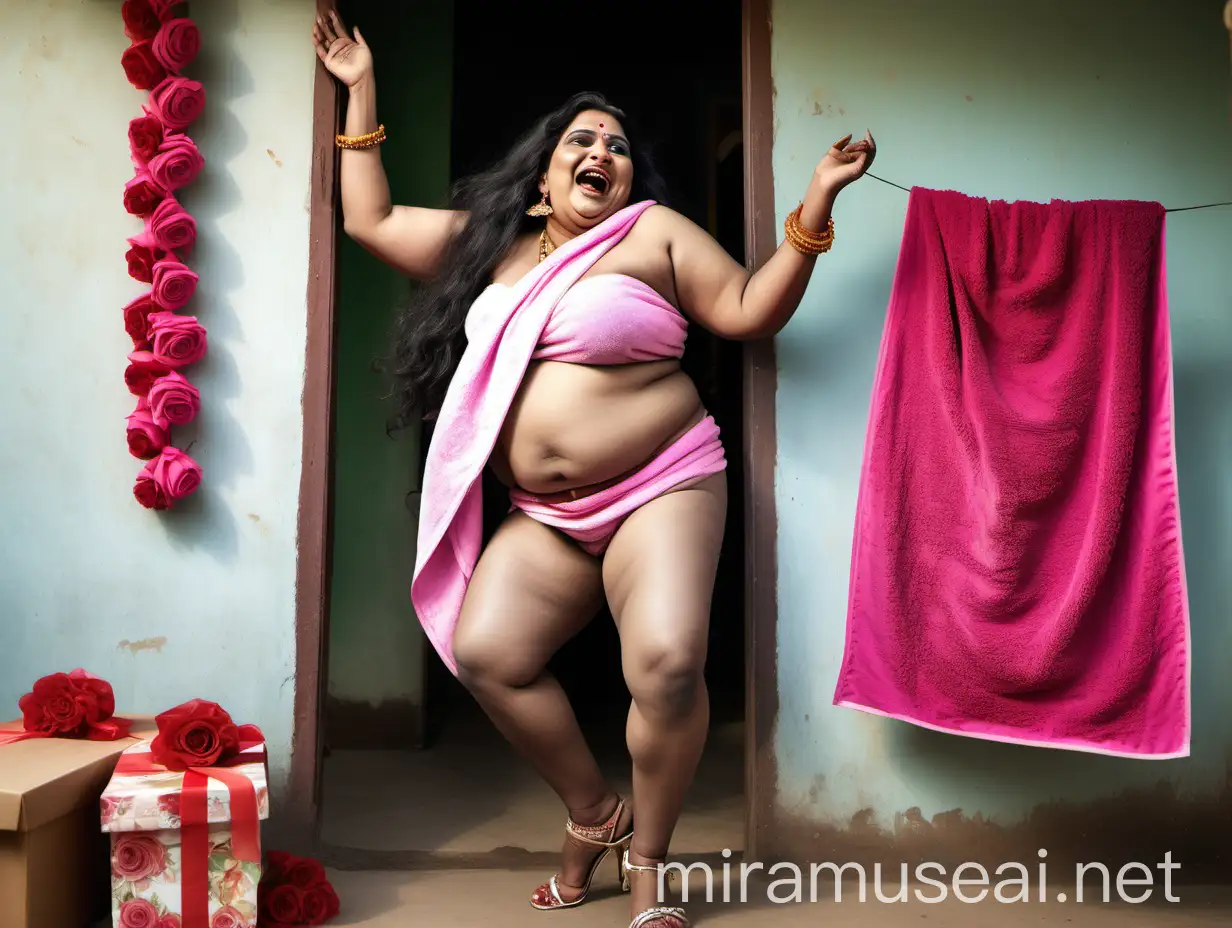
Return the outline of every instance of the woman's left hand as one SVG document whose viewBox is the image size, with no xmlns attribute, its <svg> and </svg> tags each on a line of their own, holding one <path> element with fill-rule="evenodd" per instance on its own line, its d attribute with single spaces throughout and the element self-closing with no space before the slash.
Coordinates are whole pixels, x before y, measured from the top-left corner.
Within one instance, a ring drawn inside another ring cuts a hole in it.
<svg viewBox="0 0 1232 928">
<path fill-rule="evenodd" d="M 866 132 L 865 138 L 853 143 L 851 134 L 845 137 L 834 144 L 816 168 L 815 178 L 820 187 L 832 197 L 844 188 L 864 175 L 871 166 L 876 156 L 876 144 L 870 132 Z"/>
</svg>

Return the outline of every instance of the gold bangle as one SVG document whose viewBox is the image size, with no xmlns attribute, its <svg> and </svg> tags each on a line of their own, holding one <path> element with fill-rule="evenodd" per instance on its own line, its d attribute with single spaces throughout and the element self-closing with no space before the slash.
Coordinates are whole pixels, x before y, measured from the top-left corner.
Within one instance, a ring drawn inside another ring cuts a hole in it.
<svg viewBox="0 0 1232 928">
<path fill-rule="evenodd" d="M 802 203 L 787 216 L 784 225 L 786 240 L 800 253 L 810 256 L 814 256 L 830 251 L 834 241 L 834 224 L 832 216 L 828 221 L 826 230 L 820 234 L 806 228 L 799 222 L 803 204 Z"/>
<path fill-rule="evenodd" d="M 374 148 L 386 140 L 385 128 L 382 123 L 375 131 L 364 135 L 350 137 L 340 134 L 336 136 L 336 144 L 339 148 L 357 150 L 364 150 Z"/>
</svg>

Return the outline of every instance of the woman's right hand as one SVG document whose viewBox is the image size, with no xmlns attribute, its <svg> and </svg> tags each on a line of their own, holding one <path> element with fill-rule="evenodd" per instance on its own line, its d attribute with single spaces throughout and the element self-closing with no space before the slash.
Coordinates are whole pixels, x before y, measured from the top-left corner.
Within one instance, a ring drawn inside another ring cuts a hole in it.
<svg viewBox="0 0 1232 928">
<path fill-rule="evenodd" d="M 371 77 L 373 70 L 373 58 L 370 50 L 358 29 L 354 29 L 354 39 L 349 36 L 345 27 L 335 11 L 331 10 L 325 19 L 318 14 L 313 27 L 314 45 L 318 56 L 324 64 L 327 70 L 348 87 L 353 87 Z"/>
</svg>

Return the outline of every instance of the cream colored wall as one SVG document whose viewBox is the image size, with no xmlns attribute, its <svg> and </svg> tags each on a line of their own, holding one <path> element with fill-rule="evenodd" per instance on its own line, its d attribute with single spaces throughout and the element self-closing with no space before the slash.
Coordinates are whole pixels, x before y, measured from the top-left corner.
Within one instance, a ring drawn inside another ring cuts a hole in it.
<svg viewBox="0 0 1232 928">
<path fill-rule="evenodd" d="M 197 423 L 174 433 L 204 468 L 203 490 L 172 514 L 156 514 L 138 507 L 130 491 L 140 464 L 126 452 L 124 425 L 134 402 L 121 379 L 130 347 L 120 309 L 143 289 L 125 274 L 125 238 L 140 228 L 121 208 L 121 189 L 131 175 L 125 130 L 146 96 L 128 86 L 119 59 L 126 44 L 118 2 L 5 2 L 0 3 L 6 50 L 0 69 L 0 119 L 7 137 L 0 149 L 0 280 L 0 396 L 0 718 L 16 715 L 16 701 L 37 675 L 82 666 L 112 681 L 121 711 L 154 712 L 195 696 L 218 701 L 243 722 L 258 723 L 269 738 L 274 785 L 285 778 L 292 732 L 296 524 L 302 424 L 312 79 L 315 60 L 307 39 L 314 7 L 312 0 L 212 0 L 192 5 L 204 48 L 190 75 L 207 86 L 206 114 L 189 130 L 206 158 L 206 170 L 181 199 L 199 223 L 199 243 L 190 260 L 202 283 L 189 308 L 209 330 L 209 355 L 190 372 L 204 403 Z"/>
</svg>

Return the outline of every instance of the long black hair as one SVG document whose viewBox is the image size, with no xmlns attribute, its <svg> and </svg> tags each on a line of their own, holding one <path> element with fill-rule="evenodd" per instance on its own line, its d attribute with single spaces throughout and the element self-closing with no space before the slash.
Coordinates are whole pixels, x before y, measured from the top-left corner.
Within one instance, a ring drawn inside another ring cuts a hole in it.
<svg viewBox="0 0 1232 928">
<path fill-rule="evenodd" d="M 643 145 L 637 144 L 626 114 L 595 92 L 572 95 L 561 107 L 539 119 L 494 167 L 460 181 L 453 190 L 452 207 L 469 213 L 467 221 L 455 236 L 446 254 L 442 271 L 435 279 L 418 288 L 396 319 L 391 373 L 398 407 L 393 424 L 398 429 L 437 414 L 465 347 L 464 321 L 471 304 L 490 282 L 493 271 L 521 233 L 540 228 L 545 220 L 527 216 L 525 211 L 542 197 L 537 186 L 563 133 L 579 113 L 589 110 L 603 111 L 622 123 L 631 142 L 634 172 L 630 203 L 650 199 L 665 203 L 665 186 Z"/>
</svg>

